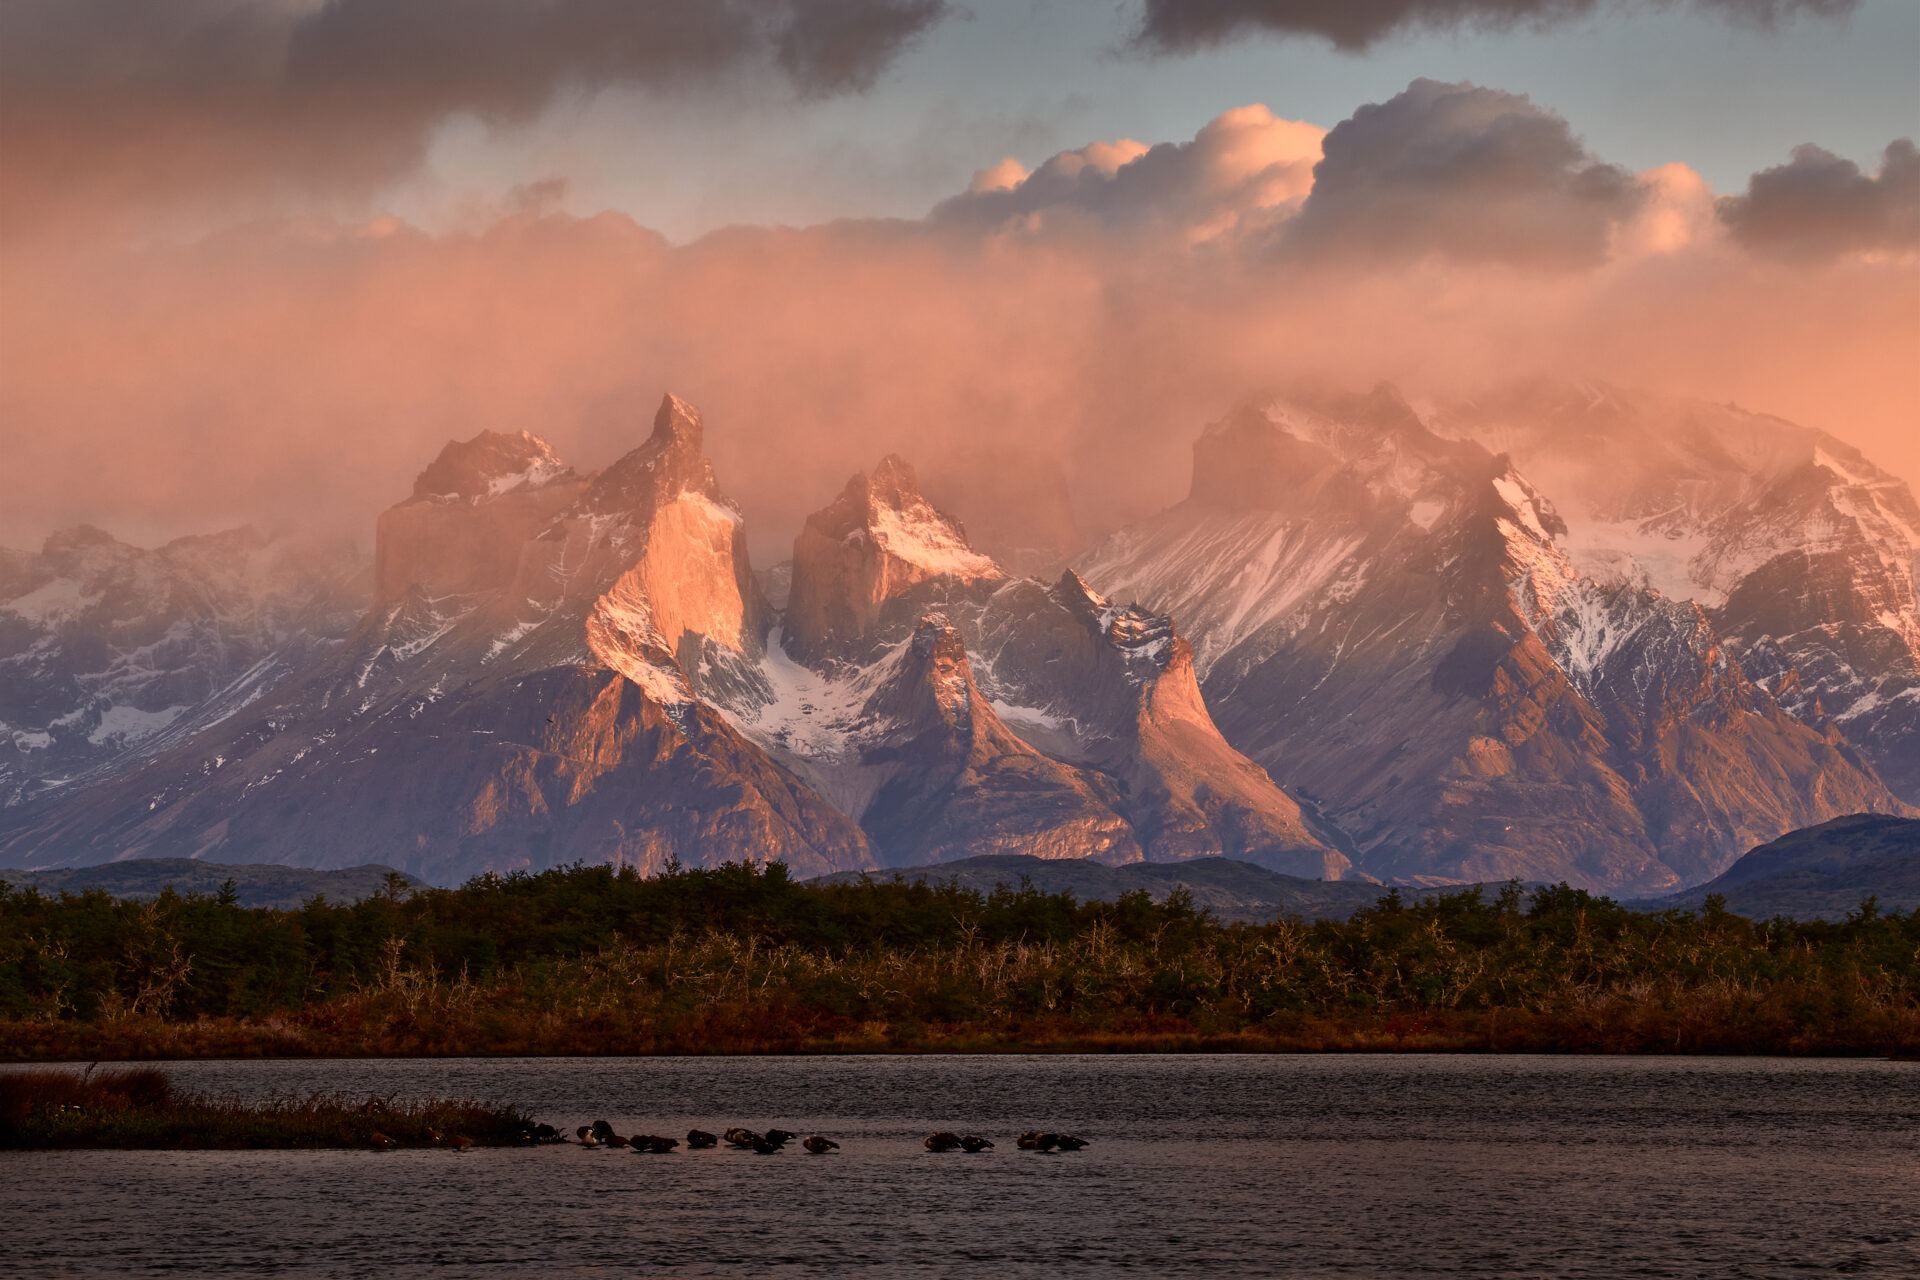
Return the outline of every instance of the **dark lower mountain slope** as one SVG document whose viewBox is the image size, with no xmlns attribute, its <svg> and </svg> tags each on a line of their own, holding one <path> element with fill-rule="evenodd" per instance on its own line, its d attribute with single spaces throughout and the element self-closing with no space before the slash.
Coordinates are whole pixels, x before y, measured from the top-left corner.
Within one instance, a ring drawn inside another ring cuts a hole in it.
<svg viewBox="0 0 1920 1280">
<path fill-rule="evenodd" d="M 1267 923 L 1284 914 L 1313 919 L 1342 919 L 1377 901 L 1385 889 L 1364 883 L 1327 882 L 1290 876 L 1238 860 L 1213 857 L 1192 859 L 1176 863 L 1136 863 L 1114 866 L 1087 859 L 1062 859 L 1002 855 L 964 858 L 945 863 L 874 873 L 877 879 L 898 875 L 914 880 L 957 881 L 961 886 L 989 894 L 1001 887 L 1018 890 L 1025 882 L 1046 893 L 1071 892 L 1081 901 L 1115 901 L 1124 892 L 1145 891 L 1156 901 L 1164 901 L 1175 889 L 1188 889 L 1196 907 L 1209 910 L 1222 922 Z M 824 884 L 856 882 L 862 873 L 837 873 L 814 880 Z"/>
<path fill-rule="evenodd" d="M 1780 915 L 1801 919 L 1840 919 L 1860 909 L 1863 899 L 1874 897 L 1880 910 L 1920 911 L 1920 820 L 1875 814 L 1854 814 L 1790 833 L 1750 851 L 1719 877 L 1679 895 L 1639 905 L 1698 907 L 1708 895 L 1721 894 L 1732 913 L 1760 920 Z"/>
<path fill-rule="evenodd" d="M 424 882 L 376 863 L 328 871 L 268 864 L 229 864 L 183 859 L 140 859 L 114 863 L 44 871 L 0 870 L 0 880 L 17 889 L 34 888 L 47 895 L 99 891 L 120 899 L 147 900 L 170 888 L 179 893 L 217 895 L 230 879 L 240 907 L 294 910 L 318 895 L 331 902 L 349 903 L 388 892 L 390 876 L 400 875 L 408 888 L 419 887 Z"/>
</svg>

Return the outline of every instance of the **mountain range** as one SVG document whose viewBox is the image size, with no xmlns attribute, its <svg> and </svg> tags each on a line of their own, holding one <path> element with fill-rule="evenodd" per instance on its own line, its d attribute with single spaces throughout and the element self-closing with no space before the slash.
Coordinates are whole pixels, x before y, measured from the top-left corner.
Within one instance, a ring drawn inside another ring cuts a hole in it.
<svg viewBox="0 0 1920 1280">
<path fill-rule="evenodd" d="M 374 558 L 241 531 L 140 552 L 91 529 L 56 534 L 39 553 L 0 552 L 0 863 L 38 868 L 176 856 L 334 868 L 381 862 L 435 882 L 588 859 L 642 868 L 782 859 L 804 876 L 1020 854 L 1122 865 L 1226 856 L 1299 878 L 1429 884 L 1521 878 L 1648 895 L 1710 880 L 1756 843 L 1849 812 L 1907 814 L 1920 789 L 1920 614 L 1913 595 L 1920 515 L 1907 488 L 1829 435 L 1738 410 L 1585 386 L 1537 385 L 1417 411 L 1390 388 L 1247 404 L 1200 433 L 1187 499 L 1086 547 L 1058 471 L 977 454 L 946 460 L 926 484 L 897 456 L 856 475 L 804 523 L 789 564 L 755 573 L 740 511 L 708 463 L 699 412 L 668 395 L 636 448 L 602 470 L 577 472 L 529 432 L 452 441 L 376 524 Z"/>
</svg>

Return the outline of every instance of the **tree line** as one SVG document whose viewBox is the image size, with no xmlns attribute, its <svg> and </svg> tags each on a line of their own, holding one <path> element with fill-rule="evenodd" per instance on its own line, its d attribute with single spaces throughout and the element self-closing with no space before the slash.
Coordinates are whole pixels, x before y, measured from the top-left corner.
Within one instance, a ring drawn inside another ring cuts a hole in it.
<svg viewBox="0 0 1920 1280">
<path fill-rule="evenodd" d="M 603 865 L 477 878 L 458 888 L 410 890 L 396 875 L 382 894 L 350 904 L 314 898 L 295 911 L 239 907 L 231 890 L 126 901 L 96 891 L 53 896 L 0 884 L 0 1057 L 151 1057 L 238 1054 L 857 1051 L 935 1049 L 1472 1049 L 1890 1053 L 1920 1046 L 1920 912 L 1880 912 L 1870 899 L 1844 921 L 1744 920 L 1711 898 L 1701 911 L 1638 912 L 1569 886 L 1450 893 L 1408 902 L 1393 892 L 1347 919 L 1223 925 L 1179 891 L 1160 903 L 1139 892 L 1097 903 L 1020 884 L 985 894 L 952 883 L 875 877 L 842 885 L 802 885 L 777 863 L 681 870 L 649 878 Z"/>
</svg>

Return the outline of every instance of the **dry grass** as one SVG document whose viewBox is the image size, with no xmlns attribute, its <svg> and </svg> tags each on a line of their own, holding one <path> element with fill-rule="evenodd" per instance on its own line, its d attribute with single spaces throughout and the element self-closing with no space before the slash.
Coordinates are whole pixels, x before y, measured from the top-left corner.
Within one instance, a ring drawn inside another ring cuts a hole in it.
<svg viewBox="0 0 1920 1280">
<path fill-rule="evenodd" d="M 400 1103 L 378 1098 L 357 1101 L 322 1095 L 249 1104 L 178 1092 L 166 1072 L 152 1067 L 100 1070 L 37 1070 L 0 1072 L 0 1148 L 225 1149 L 276 1148 L 371 1148 L 380 1134 L 393 1146 L 435 1146 L 457 1135 L 479 1145 L 518 1144 L 533 1141 L 533 1122 L 518 1110 L 469 1101 L 430 1100 Z"/>
</svg>

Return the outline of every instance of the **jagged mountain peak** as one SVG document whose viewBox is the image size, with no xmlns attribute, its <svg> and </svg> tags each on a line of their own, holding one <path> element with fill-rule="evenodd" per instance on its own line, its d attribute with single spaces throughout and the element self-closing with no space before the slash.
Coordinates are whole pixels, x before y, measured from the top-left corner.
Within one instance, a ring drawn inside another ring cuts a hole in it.
<svg viewBox="0 0 1920 1280">
<path fill-rule="evenodd" d="M 661 505 L 687 492 L 703 495 L 739 512 L 722 495 L 711 465 L 704 452 L 704 424 L 698 409 L 668 392 L 656 411 L 649 437 L 594 477 L 583 500 L 586 507 L 597 514 L 620 514 Z"/>
<path fill-rule="evenodd" d="M 1593 579 L 1582 570 L 1580 529 L 1534 469 L 1553 434 L 1493 433 L 1482 439 L 1448 439 L 1416 424 L 1392 401 L 1338 411 L 1322 396 L 1303 407 L 1237 414 L 1202 437 L 1216 444 L 1239 437 L 1269 450 L 1282 433 L 1311 465 L 1271 467 L 1278 475 L 1253 504 L 1188 502 L 1113 537 L 1079 563 L 1092 582 L 1178 616 L 1202 653 L 1206 695 L 1229 742 L 1308 795 L 1353 836 L 1368 870 L 1393 875 L 1568 877 L 1591 884 L 1656 887 L 1709 873 L 1744 842 L 1836 810 L 1892 804 L 1874 771 L 1826 728 L 1796 722 L 1744 673 L 1724 635 L 1724 616 L 1626 581 Z M 1771 503 L 1776 520 L 1743 524 L 1734 552 L 1770 547 L 1774 524 L 1802 539 L 1810 526 L 1790 503 Z M 1888 514 L 1891 490 L 1856 488 L 1824 505 Z M 1821 617 L 1844 616 L 1798 573 L 1781 577 Z M 1620 396 L 1591 393 L 1577 406 L 1598 420 L 1624 413 Z M 1258 453 L 1246 449 L 1214 466 L 1232 481 L 1257 472 Z M 1729 440 L 1718 456 L 1776 460 L 1779 451 Z M 1691 472 L 1664 479 L 1677 493 L 1697 495 Z M 1722 424 L 1723 410 L 1701 410 L 1698 420 Z M 1302 442 L 1326 449 L 1332 461 L 1295 447 Z M 1605 473 L 1605 452 L 1591 453 L 1591 466 Z"/>
<path fill-rule="evenodd" d="M 920 491 L 912 467 L 896 455 L 888 455 L 870 472 L 856 473 L 831 503 L 808 517 L 795 543 L 786 628 L 789 650 L 804 660 L 845 653 L 868 643 L 889 602 L 925 583 L 938 581 L 961 586 L 1002 581 L 1007 575 L 992 559 L 974 550 L 958 522 L 933 506 Z"/>
<path fill-rule="evenodd" d="M 1171 618 L 1133 604 L 1121 606 L 1097 592 L 1074 570 L 1066 569 L 1052 590 L 1053 596 L 1098 637 L 1121 656 L 1137 678 L 1144 679 L 1174 663 L 1186 644 L 1179 636 Z"/>
<path fill-rule="evenodd" d="M 990 558 L 974 550 L 961 523 L 935 506 L 923 495 L 914 468 L 897 454 L 884 456 L 870 473 L 855 473 L 833 505 L 816 515 L 844 540 L 870 539 L 884 553 L 931 575 L 949 575 L 966 580 L 1004 577 L 1004 573 Z"/>
<path fill-rule="evenodd" d="M 437 456 L 417 477 L 412 492 L 413 500 L 456 499 L 475 501 L 521 488 L 541 485 L 566 473 L 568 469 L 545 440 L 525 430 L 508 433 L 487 430 L 464 441 L 449 441 Z"/>
<path fill-rule="evenodd" d="M 684 442 L 697 450 L 703 447 L 703 418 L 697 407 L 669 391 L 665 393 L 656 411 L 653 427 L 653 435 Z"/>
<path fill-rule="evenodd" d="M 902 723 L 922 727 L 927 721 L 937 721 L 957 731 L 971 731 L 974 707 L 980 698 L 973 679 L 965 642 L 958 627 L 943 613 L 931 612 L 920 618 L 905 650 L 889 676 L 866 702 L 869 716 L 895 715 Z"/>
<path fill-rule="evenodd" d="M 1204 429 L 1194 443 L 1190 503 L 1234 511 L 1267 511 L 1351 522 L 1375 523 L 1387 513 L 1420 507 L 1422 527 L 1468 488 L 1502 472 L 1506 463 L 1475 442 L 1446 439 L 1433 432 L 1396 389 L 1384 384 L 1369 395 L 1302 393 L 1242 404 Z"/>
</svg>

